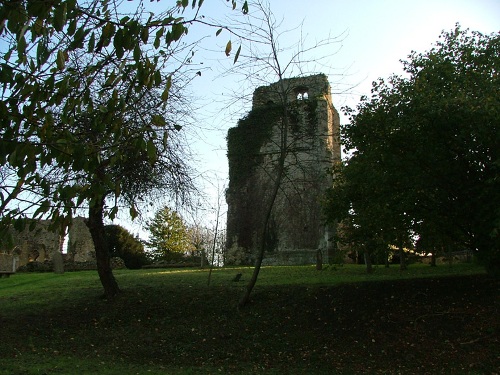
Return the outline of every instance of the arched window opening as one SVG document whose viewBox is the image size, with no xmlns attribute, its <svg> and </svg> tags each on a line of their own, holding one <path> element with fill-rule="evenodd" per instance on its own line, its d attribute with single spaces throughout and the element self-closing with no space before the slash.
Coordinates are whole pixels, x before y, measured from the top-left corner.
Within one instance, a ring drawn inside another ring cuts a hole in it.
<svg viewBox="0 0 500 375">
<path fill-rule="evenodd" d="M 301 86 L 296 88 L 295 87 L 296 99 L 299 100 L 305 100 L 309 99 L 309 95 L 308 93 L 309 89 L 307 87 Z"/>
</svg>

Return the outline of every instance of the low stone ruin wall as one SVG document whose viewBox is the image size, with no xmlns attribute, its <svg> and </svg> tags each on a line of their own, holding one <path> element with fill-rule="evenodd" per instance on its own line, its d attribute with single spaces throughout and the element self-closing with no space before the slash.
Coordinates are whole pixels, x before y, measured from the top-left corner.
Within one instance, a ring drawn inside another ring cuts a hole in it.
<svg viewBox="0 0 500 375">
<path fill-rule="evenodd" d="M 279 251 L 271 253 L 266 254 L 262 263 L 264 265 L 311 265 L 317 263 L 317 250 L 309 249 L 305 249 L 303 250 L 299 250 Z M 325 254 L 322 254 L 324 259 L 326 259 Z"/>
<path fill-rule="evenodd" d="M 18 268 L 17 272 L 54 272 L 54 263 L 49 260 L 42 262 L 30 262 Z M 97 265 L 96 261 L 75 262 L 68 260 L 64 260 L 64 271 L 78 271 L 93 270 L 97 270 Z M 122 269 L 126 268 L 124 262 L 121 258 L 116 257 L 111 259 L 111 267 L 114 269 Z"/>
</svg>

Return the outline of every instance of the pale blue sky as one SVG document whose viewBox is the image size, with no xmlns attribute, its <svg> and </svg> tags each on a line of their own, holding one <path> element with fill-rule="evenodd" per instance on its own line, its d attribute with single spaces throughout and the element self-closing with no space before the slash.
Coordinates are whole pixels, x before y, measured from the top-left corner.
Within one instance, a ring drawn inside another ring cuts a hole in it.
<svg viewBox="0 0 500 375">
<path fill-rule="evenodd" d="M 271 0 L 271 7 L 277 19 L 283 18 L 283 29 L 292 28 L 303 22 L 303 32 L 306 36 L 306 41 L 311 43 L 328 35 L 336 36 L 345 33 L 340 50 L 328 61 L 333 69 L 323 72 L 330 76 L 334 104 L 338 110 L 344 105 L 355 106 L 362 94 L 369 94 L 372 82 L 379 77 L 388 77 L 391 73 L 401 73 L 400 59 L 405 59 L 412 50 L 423 52 L 431 48 L 433 43 L 437 41 L 442 30 L 451 30 L 458 21 L 463 27 L 487 33 L 500 31 L 500 0 L 423 0 L 419 1 L 391 0 L 326 0 L 313 2 L 302 0 Z M 202 158 L 207 169 L 216 168 L 222 178 L 227 173 L 225 159 L 225 134 L 228 128 L 234 126 L 236 119 L 232 118 L 226 124 L 226 107 L 217 108 L 216 102 L 226 95 L 231 95 L 231 90 L 240 88 L 239 77 L 216 78 L 215 74 L 204 73 L 197 81 L 194 87 L 196 92 L 207 105 L 214 126 L 221 130 L 206 135 L 209 145 Z M 226 0 L 205 0 L 202 12 L 210 15 L 215 10 L 219 12 Z M 222 34 L 218 37 L 219 46 L 223 46 L 229 36 Z M 316 51 L 318 55 L 328 55 L 333 51 L 324 50 Z M 282 45 L 295 43 L 293 34 L 290 41 L 281 41 Z M 230 112 L 239 112 L 240 108 L 231 108 Z M 226 59 L 221 49 L 219 59 Z M 233 39 L 233 49 L 238 40 Z M 339 45 L 334 45 L 331 49 L 337 49 Z M 345 75 L 340 80 L 339 74 Z M 202 60 L 203 52 L 199 52 Z"/>
<path fill-rule="evenodd" d="M 303 22 L 302 31 L 305 36 L 306 45 L 329 35 L 333 36 L 344 35 L 342 42 L 327 49 L 316 52 L 318 56 L 331 54 L 341 47 L 328 61 L 332 68 L 323 72 L 330 77 L 334 104 L 338 110 L 345 105 L 355 107 L 361 95 L 369 95 L 372 81 L 380 77 L 387 77 L 393 73 L 401 73 L 400 59 L 405 59 L 412 50 L 423 52 L 431 48 L 433 43 L 437 41 L 442 30 L 452 30 L 457 22 L 463 27 L 489 34 L 500 30 L 500 0 L 494 0 L 322 0 L 318 1 L 298 0 L 269 0 L 276 19 L 283 19 L 282 29 L 294 28 Z M 233 116 L 249 109 L 244 103 L 234 104 L 229 107 L 223 100 L 231 95 L 232 90 L 240 90 L 244 85 L 238 76 L 219 77 L 220 69 L 216 60 L 228 61 L 223 52 L 223 47 L 230 36 L 225 32 L 215 38 L 215 30 L 202 29 L 196 25 L 189 32 L 190 37 L 210 35 L 200 46 L 217 51 L 209 53 L 200 48 L 195 57 L 211 68 L 195 81 L 192 90 L 199 99 L 198 105 L 201 109 L 195 114 L 203 128 L 192 141 L 193 152 L 197 154 L 196 168 L 207 178 L 202 183 L 209 197 L 208 204 L 214 206 L 217 185 L 222 186 L 227 177 L 226 136 L 228 128 L 235 126 L 238 116 Z M 201 13 L 209 17 L 219 18 L 231 13 L 226 10 L 227 2 L 223 0 L 205 0 Z M 174 0 L 163 0 L 159 2 L 145 3 L 150 9 L 160 13 L 167 4 L 172 4 Z M 289 40 L 281 40 L 281 45 L 291 45 L 301 37 L 298 31 L 288 36 Z M 233 48 L 237 48 L 238 41 L 232 36 Z M 342 115 L 341 122 L 347 121 Z M 245 90 L 254 90 L 251 86 Z M 207 218 L 205 222 L 214 221 Z"/>
</svg>

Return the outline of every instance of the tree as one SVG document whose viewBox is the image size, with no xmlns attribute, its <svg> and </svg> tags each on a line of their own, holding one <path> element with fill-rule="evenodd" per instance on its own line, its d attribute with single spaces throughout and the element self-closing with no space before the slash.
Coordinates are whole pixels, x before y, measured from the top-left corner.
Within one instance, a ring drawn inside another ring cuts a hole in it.
<svg viewBox="0 0 500 375">
<path fill-rule="evenodd" d="M 127 268 L 132 269 L 140 269 L 147 261 L 144 246 L 141 241 L 134 236 L 124 228 L 119 225 L 105 225 L 106 241 L 109 253 L 111 257 L 118 257 L 122 258 Z"/>
<path fill-rule="evenodd" d="M 458 24 L 455 30 L 442 33 L 440 39 L 430 51 L 423 53 L 413 52 L 403 64 L 406 76 L 391 76 L 387 82 L 382 79 L 373 83 L 371 99 L 364 97 L 356 110 L 346 109 L 351 121 L 343 128 L 343 141 L 351 156 L 342 172 L 342 184 L 333 189 L 327 208 L 331 214 L 330 219 L 341 219 L 346 213 L 345 207 L 377 224 L 378 229 L 384 228 L 393 232 L 388 238 L 394 245 L 410 234 L 424 236 L 428 246 L 438 246 L 444 242 L 449 243 L 451 237 L 458 246 L 473 250 L 491 272 L 498 275 L 500 262 L 499 238 L 500 211 L 494 203 L 500 201 L 499 161 L 500 139 L 500 99 L 498 95 L 500 80 L 498 73 L 500 66 L 500 34 L 485 35 L 461 29 Z M 337 191 L 343 191 L 336 198 L 345 201 L 341 204 L 334 203 Z"/>
<path fill-rule="evenodd" d="M 151 250 L 152 256 L 154 260 L 170 260 L 175 259 L 189 251 L 191 245 L 187 227 L 181 217 L 177 212 L 172 210 L 167 207 L 164 207 L 155 213 L 154 218 L 149 221 L 146 228 L 150 232 L 149 239 L 146 244 Z"/>
<path fill-rule="evenodd" d="M 202 0 L 192 2 L 193 14 L 191 18 L 183 17 L 190 1 L 177 1 L 175 6 L 156 16 L 145 17 L 140 3 L 136 12 L 124 11 L 116 2 L 96 0 L 78 2 L 74 0 L 3 2 L 0 11 L 1 19 L 0 34 L 7 53 L 2 55 L 0 81 L 3 89 L 0 102 L 1 136 L 0 158 L 2 170 L 14 171 L 13 178 L 2 181 L 0 207 L 3 234 L 12 223 L 18 229 L 24 229 L 26 216 L 51 219 L 53 229 L 62 231 L 70 224 L 73 213 L 84 204 L 90 209 L 88 223 L 95 245 L 99 273 L 106 295 L 111 298 L 120 291 L 111 271 L 104 236 L 103 218 L 116 216 L 119 208 L 118 201 L 126 201 L 132 217 L 137 215 L 137 207 L 133 198 L 145 193 L 142 189 L 162 181 L 156 161 L 167 146 L 167 131 L 157 132 L 158 128 L 179 129 L 178 124 L 170 122 L 161 111 L 165 106 L 143 106 L 149 95 L 160 90 L 158 97 L 164 103 L 182 91 L 173 92 L 174 83 L 189 61 L 177 55 L 180 40 L 187 34 L 189 25 L 196 23 Z M 178 160 L 170 160 L 169 177 L 180 171 Z M 149 107 L 149 116 L 142 118 L 143 112 L 133 110 Z M 155 172 L 145 184 L 143 180 L 151 171 Z M 132 135 L 124 124 L 133 125 Z M 175 185 L 179 180 L 169 179 Z M 122 179 L 120 172 L 127 172 Z"/>
</svg>

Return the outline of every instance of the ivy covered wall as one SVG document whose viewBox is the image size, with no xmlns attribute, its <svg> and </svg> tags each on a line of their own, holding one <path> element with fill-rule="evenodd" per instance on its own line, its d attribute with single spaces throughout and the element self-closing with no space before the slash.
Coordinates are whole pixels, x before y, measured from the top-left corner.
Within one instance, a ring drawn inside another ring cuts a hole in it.
<svg viewBox="0 0 500 375">
<path fill-rule="evenodd" d="M 340 160 L 339 127 L 338 114 L 332 104 L 329 85 L 325 75 L 295 78 L 259 88 L 254 93 L 252 110 L 238 122 L 237 126 L 229 130 L 227 137 L 230 185 L 225 196 L 228 204 L 227 239 L 227 264 L 252 264 L 257 242 L 257 234 L 262 225 L 267 199 L 274 182 L 284 127 L 287 123 L 287 138 L 285 172 L 273 211 L 267 244 L 265 262 L 274 264 L 307 263 L 314 261 L 318 248 L 327 248 L 327 235 L 321 214 L 320 200 L 323 193 L 332 183 L 332 176 L 328 173 L 336 160 Z M 284 122 L 285 112 L 288 117 Z"/>
</svg>

